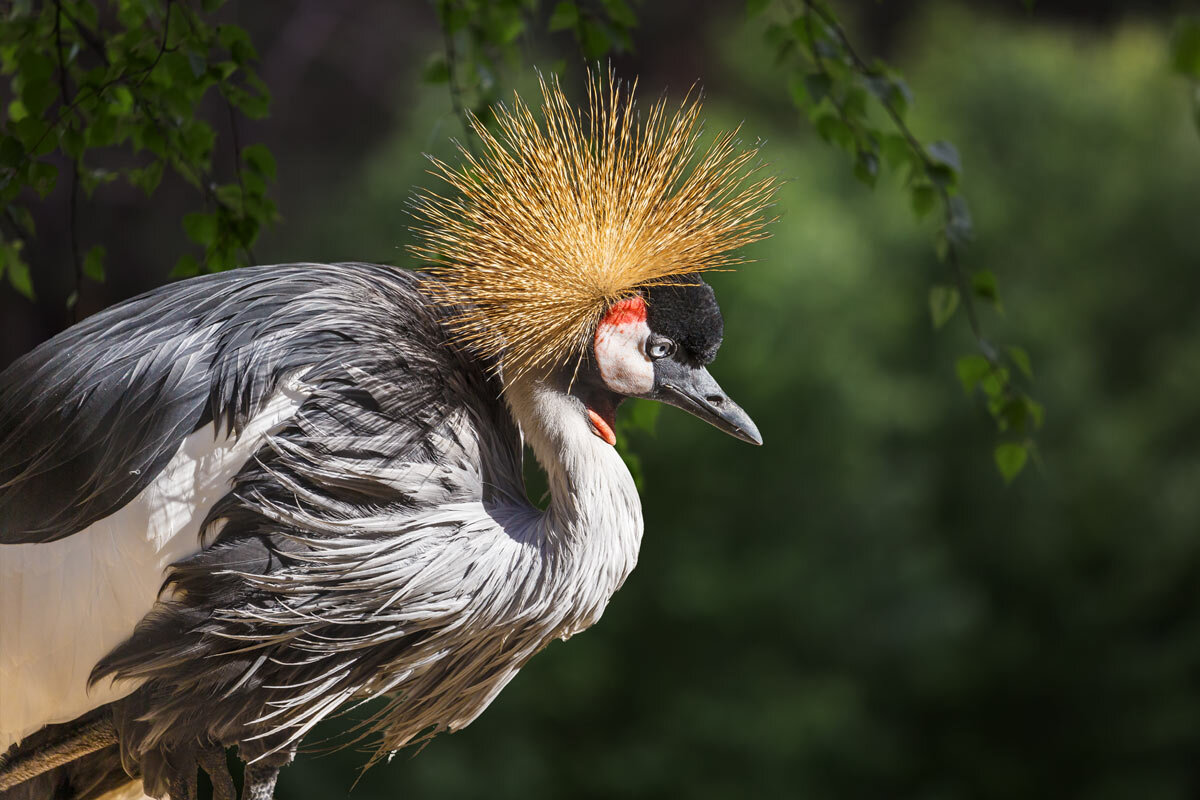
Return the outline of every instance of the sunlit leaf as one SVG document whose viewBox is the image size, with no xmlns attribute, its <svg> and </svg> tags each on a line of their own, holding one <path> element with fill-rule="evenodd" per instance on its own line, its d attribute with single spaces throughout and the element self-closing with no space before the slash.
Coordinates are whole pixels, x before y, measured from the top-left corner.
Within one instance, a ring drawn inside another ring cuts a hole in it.
<svg viewBox="0 0 1200 800">
<path fill-rule="evenodd" d="M 992 367 L 990 363 L 984 356 L 977 354 L 972 354 L 958 358 L 956 365 L 956 372 L 966 394 L 970 395 L 979 384 L 991 371 Z"/>
<path fill-rule="evenodd" d="M 101 245 L 96 245 L 89 250 L 84 259 L 82 267 L 84 275 L 97 282 L 105 282 L 105 277 L 104 260 L 106 253 L 106 248 Z"/>
<path fill-rule="evenodd" d="M 1020 473 L 1024 468 L 1027 462 L 1029 453 L 1025 444 L 1019 443 L 1004 442 L 997 445 L 994 452 L 994 459 L 997 467 L 1006 482 L 1011 483 Z"/>
<path fill-rule="evenodd" d="M 29 300 L 35 300 L 35 294 L 28 264 L 19 255 L 19 251 L 13 251 L 12 255 L 6 259 L 5 273 L 12 288 Z"/>
</svg>

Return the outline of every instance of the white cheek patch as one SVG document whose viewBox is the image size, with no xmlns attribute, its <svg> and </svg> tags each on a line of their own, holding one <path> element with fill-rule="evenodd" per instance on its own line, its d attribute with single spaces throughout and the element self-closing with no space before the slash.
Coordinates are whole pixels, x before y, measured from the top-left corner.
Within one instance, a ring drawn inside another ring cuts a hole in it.
<svg viewBox="0 0 1200 800">
<path fill-rule="evenodd" d="M 654 381 L 653 365 L 645 350 L 645 344 L 650 335 L 650 330 L 647 324 L 645 303 L 639 296 L 619 302 L 612 307 L 598 325 L 595 337 L 594 349 L 600 373 L 607 387 L 617 393 L 628 395 L 639 395 L 648 393 L 653 389 Z"/>
</svg>

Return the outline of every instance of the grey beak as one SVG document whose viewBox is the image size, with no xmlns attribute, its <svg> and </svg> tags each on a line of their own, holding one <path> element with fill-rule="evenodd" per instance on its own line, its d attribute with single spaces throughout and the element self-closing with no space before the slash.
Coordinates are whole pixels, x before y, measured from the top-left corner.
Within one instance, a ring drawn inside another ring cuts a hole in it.
<svg viewBox="0 0 1200 800">
<path fill-rule="evenodd" d="M 763 441 L 758 429 L 747 413 L 730 398 L 706 369 L 702 367 L 689 367 L 676 362 L 667 374 L 662 374 L 655 399 L 673 405 L 686 411 L 737 438 L 755 445 L 762 445 Z"/>
</svg>

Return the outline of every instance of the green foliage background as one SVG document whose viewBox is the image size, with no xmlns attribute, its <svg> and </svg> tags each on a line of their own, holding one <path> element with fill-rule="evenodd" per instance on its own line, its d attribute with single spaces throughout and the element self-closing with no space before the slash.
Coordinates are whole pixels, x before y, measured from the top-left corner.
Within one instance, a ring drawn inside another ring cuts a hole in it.
<svg viewBox="0 0 1200 800">
<path fill-rule="evenodd" d="M 1038 444 L 1043 466 L 1005 489 L 988 457 L 994 437 L 986 410 L 956 392 L 955 359 L 973 346 L 964 326 L 934 332 L 925 298 L 945 274 L 928 247 L 933 219 L 916 224 L 901 176 L 884 170 L 870 191 L 787 100 L 787 76 L 739 6 L 695 24 L 712 130 L 743 122 L 747 137 L 764 139 L 771 168 L 785 177 L 774 238 L 753 248 L 757 263 L 713 278 L 726 318 L 726 342 L 713 372 L 759 423 L 767 445 L 749 448 L 669 409 L 660 415 L 655 436 L 629 433 L 644 468 L 646 535 L 639 567 L 594 629 L 535 657 L 476 724 L 366 772 L 350 797 L 425 797 L 1188 798 L 1200 794 L 1200 233 L 1200 153 L 1187 81 L 1172 73 L 1169 20 L 1146 18 L 1090 27 L 939 3 L 912 12 L 890 55 L 916 96 L 907 120 L 924 141 L 947 138 L 958 146 L 976 230 L 969 261 L 1001 276 L 1004 312 L 982 305 L 980 315 L 997 342 L 1019 341 L 1029 350 L 1047 422 Z M 456 127 L 445 85 L 409 91 L 403 113 L 368 149 L 290 165 L 305 172 L 304 196 L 255 244 L 259 261 L 353 258 L 404 263 L 405 202 L 424 177 L 421 151 L 445 154 Z M 305 756 L 282 774 L 280 799 L 344 796 L 364 755 Z"/>
<path fill-rule="evenodd" d="M 711 96 L 707 108 L 713 128 L 743 120 L 748 135 L 764 137 L 772 167 L 787 178 L 774 238 L 754 249 L 759 263 L 713 278 L 727 318 L 727 340 L 713 370 L 760 423 L 767 445 L 750 449 L 668 409 L 655 437 L 634 441 L 644 464 L 647 531 L 640 565 L 596 629 L 540 654 L 473 726 L 365 774 L 353 797 L 638 797 L 1187 798 L 1200 792 L 1200 324 L 1195 297 L 1200 293 L 1200 149 L 1180 84 L 1167 74 L 1164 25 L 1133 21 L 1099 32 L 993 17 L 941 5 L 913 20 L 896 61 L 918 94 L 912 125 L 959 142 L 978 233 L 970 258 L 1004 275 L 1008 313 L 981 312 L 999 337 L 1017 331 L 1033 353 L 1038 387 L 1051 416 L 1041 446 L 1045 466 L 1004 491 L 989 461 L 986 413 L 946 389 L 967 333 L 935 334 L 920 301 L 937 266 L 893 176 L 867 191 L 836 155 L 777 100 L 777 67 L 754 33 L 715 20 L 705 32 L 728 90 Z M 419 177 L 411 156 L 426 134 L 425 115 L 445 101 L 435 94 L 364 167 L 370 188 L 330 225 L 360 253 L 386 256 L 396 244 L 395 209 Z M 343 790 L 356 755 L 304 761 L 284 774 L 282 797 L 328 797 Z"/>
</svg>

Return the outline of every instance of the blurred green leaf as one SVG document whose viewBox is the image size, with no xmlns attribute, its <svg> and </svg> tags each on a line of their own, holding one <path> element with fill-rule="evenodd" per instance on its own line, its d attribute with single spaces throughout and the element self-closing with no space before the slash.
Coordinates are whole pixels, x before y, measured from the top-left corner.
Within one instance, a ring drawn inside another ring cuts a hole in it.
<svg viewBox="0 0 1200 800">
<path fill-rule="evenodd" d="M 951 169 L 956 173 L 960 173 L 962 169 L 961 164 L 961 159 L 957 149 L 953 144 L 947 141 L 935 141 L 926 148 L 928 154 L 932 160 L 945 165 Z"/>
<path fill-rule="evenodd" d="M 978 384 L 986 396 L 997 403 L 1003 402 L 1009 390 L 1009 380 L 1010 374 L 1006 367 L 992 365 L 990 370 Z"/>
<path fill-rule="evenodd" d="M 83 273 L 91 279 L 97 282 L 104 282 L 105 278 L 104 259 L 106 255 L 106 248 L 101 245 L 96 245 L 91 248 L 86 255 L 83 264 Z"/>
<path fill-rule="evenodd" d="M 276 176 L 276 160 L 268 147 L 262 144 L 255 144 L 243 148 L 242 155 L 244 160 L 252 170 L 267 180 L 274 180 Z"/>
<path fill-rule="evenodd" d="M 982 269 L 974 272 L 971 278 L 971 287 L 974 295 L 997 306 L 1000 304 L 996 277 L 992 271 L 987 269 Z"/>
<path fill-rule="evenodd" d="M 82 154 L 86 146 L 86 141 L 81 131 L 69 125 L 63 125 L 60 129 L 60 143 L 65 154 L 72 159 L 78 159 Z"/>
<path fill-rule="evenodd" d="M 1007 348 L 1008 355 L 1012 361 L 1018 368 L 1026 378 L 1033 380 L 1033 372 L 1031 360 L 1027 352 L 1024 348 L 1014 345 Z"/>
<path fill-rule="evenodd" d="M 956 365 L 956 372 L 966 394 L 970 395 L 979 384 L 991 371 L 992 367 L 990 363 L 984 356 L 977 354 L 972 354 L 958 358 Z"/>
<path fill-rule="evenodd" d="M 893 170 L 912 163 L 913 157 L 912 149 L 903 135 L 891 133 L 893 134 L 885 134 L 882 138 L 880 147 L 885 160 Z"/>
<path fill-rule="evenodd" d="M 192 212 L 183 217 L 183 227 L 189 239 L 198 244 L 208 246 L 214 243 L 218 232 L 218 221 L 216 215 L 200 212 Z"/>
<path fill-rule="evenodd" d="M 814 105 L 818 104 L 825 98 L 829 96 L 832 86 L 832 77 L 827 73 L 821 72 L 807 74 L 803 79 L 803 82 L 808 95 Z"/>
<path fill-rule="evenodd" d="M 798 74 L 794 74 L 789 77 L 788 86 L 793 105 L 800 109 L 804 109 L 809 106 L 811 99 L 805 84 L 805 77 Z"/>
<path fill-rule="evenodd" d="M 853 147 L 854 139 L 853 131 L 843 120 L 833 113 L 819 115 L 815 124 L 818 134 L 826 141 L 848 150 Z"/>
<path fill-rule="evenodd" d="M 575 28 L 579 21 L 579 11 L 576 3 L 571 0 L 563 0 L 554 7 L 549 19 L 548 26 L 549 31 L 554 32 Z"/>
<path fill-rule="evenodd" d="M 22 206 L 10 206 L 9 209 L 12 219 L 21 231 L 31 236 L 35 235 L 36 227 L 33 216 L 29 209 Z"/>
<path fill-rule="evenodd" d="M 1022 395 L 1022 399 L 1025 405 L 1027 413 L 1033 421 L 1035 428 L 1041 428 L 1044 421 L 1045 411 L 1044 406 L 1026 395 Z"/>
<path fill-rule="evenodd" d="M 134 99 L 132 91 L 126 85 L 118 85 L 111 88 L 109 92 L 110 99 L 109 110 L 117 117 L 125 116 L 132 112 L 134 104 Z"/>
<path fill-rule="evenodd" d="M 601 0 L 602 3 L 610 19 L 619 25 L 629 28 L 637 27 L 638 22 L 636 16 L 631 8 L 625 0 Z"/>
<path fill-rule="evenodd" d="M 422 79 L 426 82 L 432 84 L 438 84 L 447 82 L 450 78 L 450 69 L 443 53 L 435 53 L 427 63 L 422 73 Z"/>
<path fill-rule="evenodd" d="M 59 90 L 57 83 L 51 80 L 31 80 L 26 76 L 22 76 L 26 78 L 24 87 L 21 93 L 21 101 L 28 114 L 39 117 L 44 114 L 58 96 Z"/>
<path fill-rule="evenodd" d="M 761 14 L 770 4 L 772 0 L 747 0 L 746 5 L 746 15 L 749 20 Z"/>
<path fill-rule="evenodd" d="M 1011 483 L 1020 473 L 1024 468 L 1028 459 L 1028 450 L 1024 444 L 1005 442 L 997 445 L 994 452 L 994 457 L 996 465 L 1006 482 Z"/>
<path fill-rule="evenodd" d="M 937 193 L 933 186 L 926 183 L 917 183 L 910 188 L 910 202 L 913 212 L 918 219 L 925 218 L 937 205 Z"/>
<path fill-rule="evenodd" d="M 57 166 L 51 163 L 42 161 L 35 161 L 29 167 L 29 177 L 28 182 L 41 197 L 46 197 L 54 188 L 57 180 L 58 170 Z"/>
<path fill-rule="evenodd" d="M 929 295 L 929 304 L 932 322 L 935 328 L 942 328 L 953 315 L 960 303 L 960 293 L 956 287 L 939 285 L 931 287 Z"/>
<path fill-rule="evenodd" d="M 14 122 L 19 122 L 30 116 L 30 113 L 23 102 L 19 99 L 12 99 L 7 108 L 7 113 L 10 120 Z"/>
<path fill-rule="evenodd" d="M 595 60 L 600 58 L 612 47 L 613 43 L 606 29 L 598 22 L 585 17 L 579 24 L 580 43 L 585 56 L 589 60 Z"/>
<path fill-rule="evenodd" d="M 1176 73 L 1200 81 L 1200 16 L 1182 15 L 1175 22 L 1170 44 L 1170 59 L 1171 67 Z"/>
<path fill-rule="evenodd" d="M 19 241 L 5 241 L 0 251 L 4 264 L 4 271 L 12 288 L 29 300 L 35 300 L 35 294 L 28 264 L 21 256 L 23 242 Z"/>
<path fill-rule="evenodd" d="M 143 167 L 131 169 L 127 174 L 127 178 L 132 185 L 141 189 L 149 196 L 156 190 L 163 176 L 164 166 L 162 161 L 156 160 Z"/>
<path fill-rule="evenodd" d="M 26 152 L 20 141 L 12 136 L 5 135 L 0 140 L 0 167 L 15 168 L 23 159 Z"/>
<path fill-rule="evenodd" d="M 878 157 L 875 153 L 867 151 L 859 151 L 855 164 L 854 171 L 855 177 L 863 183 L 872 188 L 875 186 L 877 180 L 879 168 L 879 161 Z"/>
<path fill-rule="evenodd" d="M 841 104 L 842 115 L 856 125 L 863 125 L 865 121 L 868 94 L 864 89 L 857 87 L 850 87 L 844 91 Z"/>
</svg>

